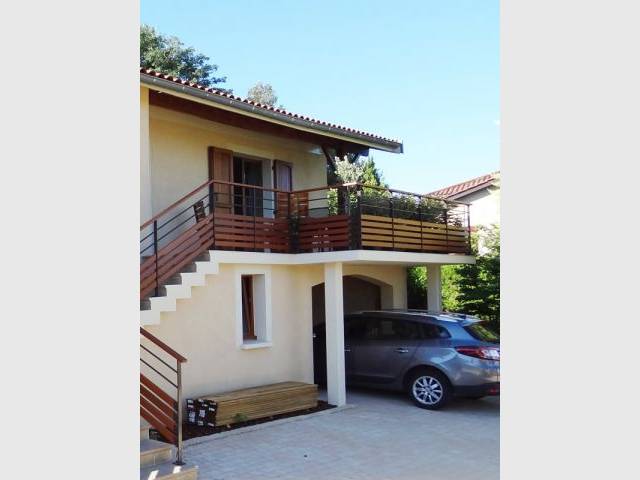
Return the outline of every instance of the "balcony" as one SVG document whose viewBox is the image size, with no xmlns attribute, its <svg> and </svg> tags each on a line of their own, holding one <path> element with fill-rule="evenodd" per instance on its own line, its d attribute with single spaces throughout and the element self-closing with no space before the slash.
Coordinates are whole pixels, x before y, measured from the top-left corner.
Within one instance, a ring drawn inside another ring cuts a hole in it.
<svg viewBox="0 0 640 480">
<path fill-rule="evenodd" d="M 249 185 L 210 180 L 188 194 L 142 225 L 140 245 L 141 267 L 141 298 L 146 297 L 204 252 L 211 250 L 226 250 L 280 253 L 307 253 L 346 250 L 371 250 L 450 254 L 470 254 L 469 207 L 465 204 L 407 192 L 353 183 L 290 192 Z"/>
</svg>

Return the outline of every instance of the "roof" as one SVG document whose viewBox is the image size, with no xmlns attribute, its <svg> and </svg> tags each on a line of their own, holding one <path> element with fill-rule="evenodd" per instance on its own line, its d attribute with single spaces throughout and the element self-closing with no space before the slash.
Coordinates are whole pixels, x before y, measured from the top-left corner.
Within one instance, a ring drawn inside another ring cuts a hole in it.
<svg viewBox="0 0 640 480">
<path fill-rule="evenodd" d="M 380 149 L 402 154 L 403 146 L 401 141 L 380 136 L 375 134 L 329 122 L 316 119 L 306 115 L 291 112 L 284 109 L 267 105 L 234 95 L 227 92 L 207 87 L 150 69 L 140 67 L 141 81 L 148 84 L 171 86 L 175 87 L 180 86 L 180 92 L 200 97 L 205 93 L 208 99 L 221 104 L 221 100 L 228 105 L 253 113 L 261 114 L 270 119 L 279 120 L 299 126 L 310 128 L 321 131 L 342 134 L 348 138 L 367 142 Z"/>
<path fill-rule="evenodd" d="M 492 173 L 480 176 L 467 181 L 452 185 L 430 193 L 427 195 L 435 196 L 447 199 L 455 199 L 483 188 L 490 186 L 499 175 L 499 171 L 497 171 Z"/>
</svg>

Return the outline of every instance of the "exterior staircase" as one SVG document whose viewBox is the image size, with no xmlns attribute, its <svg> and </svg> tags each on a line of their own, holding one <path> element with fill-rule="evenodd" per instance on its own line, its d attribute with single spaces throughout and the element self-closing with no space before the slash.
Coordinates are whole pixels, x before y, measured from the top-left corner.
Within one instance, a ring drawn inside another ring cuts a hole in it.
<svg viewBox="0 0 640 480">
<path fill-rule="evenodd" d="M 167 443 L 149 438 L 149 425 L 141 419 L 140 432 L 140 480 L 196 480 L 198 472 L 197 467 L 188 463 L 179 466 L 174 464 L 175 453 L 172 445 Z"/>
<path fill-rule="evenodd" d="M 158 290 L 158 295 L 141 300 L 140 305 L 140 326 L 160 324 L 160 313 L 165 312 L 175 311 L 177 300 L 191 298 L 193 287 L 204 286 L 206 282 L 206 275 L 218 274 L 219 268 L 218 263 L 211 260 L 209 252 L 205 252 L 196 258 L 194 262 L 184 267 L 182 272 L 174 275 L 163 285 Z"/>
</svg>

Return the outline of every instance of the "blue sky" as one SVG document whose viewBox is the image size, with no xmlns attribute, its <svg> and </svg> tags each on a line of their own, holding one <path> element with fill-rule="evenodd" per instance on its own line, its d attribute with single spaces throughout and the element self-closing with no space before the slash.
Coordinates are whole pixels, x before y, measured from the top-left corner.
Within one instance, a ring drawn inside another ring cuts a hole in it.
<svg viewBox="0 0 640 480">
<path fill-rule="evenodd" d="M 154 26 L 162 33 L 175 35 L 207 56 L 220 67 L 218 73 L 228 77 L 227 86 L 243 97 L 256 81 L 271 82 L 279 97 L 279 101 L 289 110 L 393 138 L 404 141 L 405 154 L 397 155 L 371 150 L 389 185 L 395 188 L 424 193 L 499 169 L 499 2 L 495 0 L 463 1 L 458 0 L 385 2 L 381 1 L 304 1 L 271 0 L 199 1 L 141 0 L 141 22 Z"/>
</svg>

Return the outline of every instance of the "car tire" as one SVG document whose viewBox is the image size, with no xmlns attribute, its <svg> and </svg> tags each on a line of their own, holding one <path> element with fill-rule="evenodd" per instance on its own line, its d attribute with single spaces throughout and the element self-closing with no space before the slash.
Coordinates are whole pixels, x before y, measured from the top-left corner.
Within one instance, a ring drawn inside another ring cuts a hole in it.
<svg viewBox="0 0 640 480">
<path fill-rule="evenodd" d="M 442 408 L 450 401 L 452 394 L 452 388 L 446 376 L 439 372 L 434 370 L 425 369 L 417 371 L 409 378 L 407 391 L 409 396 L 416 406 L 424 409 L 435 410 Z"/>
</svg>

